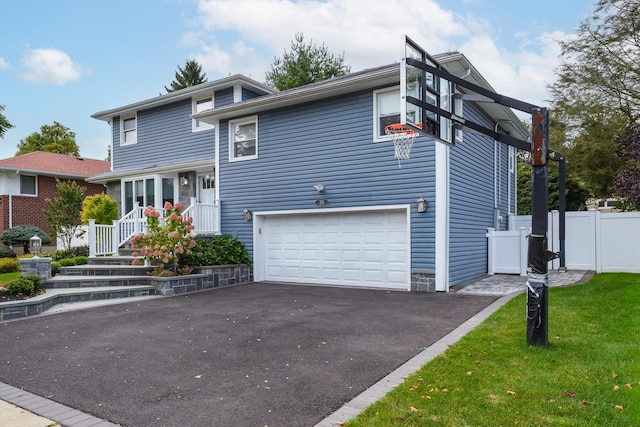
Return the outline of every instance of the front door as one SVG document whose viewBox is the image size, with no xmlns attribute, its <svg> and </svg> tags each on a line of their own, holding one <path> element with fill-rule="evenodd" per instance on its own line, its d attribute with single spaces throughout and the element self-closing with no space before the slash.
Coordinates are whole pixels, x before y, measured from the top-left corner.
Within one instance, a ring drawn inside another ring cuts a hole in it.
<svg viewBox="0 0 640 427">
<path fill-rule="evenodd" d="M 211 204 L 215 204 L 215 196 L 214 175 L 198 175 L 198 199 L 199 203 Z"/>
</svg>

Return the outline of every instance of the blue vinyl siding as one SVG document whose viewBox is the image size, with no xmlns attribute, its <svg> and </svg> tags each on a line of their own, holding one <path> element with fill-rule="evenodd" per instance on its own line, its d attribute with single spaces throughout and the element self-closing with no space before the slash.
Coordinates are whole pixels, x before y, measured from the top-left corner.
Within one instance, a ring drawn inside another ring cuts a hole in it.
<svg viewBox="0 0 640 427">
<path fill-rule="evenodd" d="M 494 222 L 494 143 L 493 139 L 469 132 L 465 132 L 463 141 L 450 150 L 450 207 L 449 272 L 450 286 L 487 273 L 487 241 L 486 236 L 487 228 L 492 227 Z M 473 104 L 465 103 L 465 118 L 492 128 L 492 123 Z M 508 169 L 508 156 L 501 156 L 504 162 L 502 169 Z"/>
<path fill-rule="evenodd" d="M 234 101 L 233 88 L 224 89 L 216 92 L 215 95 L 214 106 L 219 107 L 225 105 L 232 104 Z"/>
<path fill-rule="evenodd" d="M 244 101 L 252 99 L 263 95 L 256 92 L 249 90 L 245 88 L 242 88 L 242 101 Z"/>
<path fill-rule="evenodd" d="M 197 132 L 192 132 L 192 103 L 190 99 L 153 109 L 140 111 L 137 114 L 137 143 L 120 147 L 120 122 L 117 116 L 113 121 L 113 148 L 114 170 L 138 169 L 171 163 L 185 162 L 190 160 L 214 156 L 214 129 Z"/>
<path fill-rule="evenodd" d="M 228 140 L 228 121 L 220 122 L 220 192 L 222 233 L 236 235 L 252 251 L 252 222 L 243 221 L 242 209 L 248 209 L 255 212 L 300 209 L 318 209 L 314 202 L 320 198 L 330 200 L 330 208 L 411 204 L 412 269 L 434 270 L 434 199 L 435 195 L 434 168 L 434 143 L 426 138 L 418 138 L 411 153 L 411 159 L 403 161 L 401 169 L 393 156 L 393 143 L 373 143 L 373 91 L 367 91 L 289 108 L 266 111 L 258 115 L 258 159 L 229 163 Z M 429 202 L 428 213 L 418 214 L 415 208 L 416 200 L 422 196 Z M 325 193 L 319 194 L 313 188 L 317 184 L 325 185 Z"/>
</svg>

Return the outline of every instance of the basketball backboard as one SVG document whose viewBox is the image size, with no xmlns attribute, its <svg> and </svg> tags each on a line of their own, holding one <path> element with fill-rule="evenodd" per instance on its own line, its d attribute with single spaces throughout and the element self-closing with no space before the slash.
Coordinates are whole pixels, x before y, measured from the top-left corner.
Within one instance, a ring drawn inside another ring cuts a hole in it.
<svg viewBox="0 0 640 427">
<path fill-rule="evenodd" d="M 405 126 L 430 137 L 438 141 L 452 146 L 455 141 L 452 120 L 423 107 L 425 103 L 454 114 L 455 102 L 453 102 L 454 85 L 450 81 L 437 76 L 421 68 L 419 64 L 425 64 L 438 69 L 442 68 L 439 63 L 409 37 L 403 36 L 403 54 L 400 71 L 401 75 L 400 100 L 400 123 Z"/>
</svg>

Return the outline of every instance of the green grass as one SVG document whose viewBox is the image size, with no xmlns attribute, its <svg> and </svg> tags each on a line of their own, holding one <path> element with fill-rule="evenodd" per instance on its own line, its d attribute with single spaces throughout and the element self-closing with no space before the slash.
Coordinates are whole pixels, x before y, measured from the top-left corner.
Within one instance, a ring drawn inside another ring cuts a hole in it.
<svg viewBox="0 0 640 427">
<path fill-rule="evenodd" d="M 21 272 L 19 270 L 18 272 L 6 273 L 1 273 L 0 276 L 0 286 L 4 286 L 5 285 L 11 281 L 21 276 Z"/>
<path fill-rule="evenodd" d="M 599 274 L 587 283 L 570 287 L 549 289 L 549 346 L 545 348 L 526 346 L 526 295 L 517 296 L 444 353 L 426 365 L 383 399 L 370 407 L 345 426 L 640 426 L 640 275 L 626 274 Z"/>
</svg>

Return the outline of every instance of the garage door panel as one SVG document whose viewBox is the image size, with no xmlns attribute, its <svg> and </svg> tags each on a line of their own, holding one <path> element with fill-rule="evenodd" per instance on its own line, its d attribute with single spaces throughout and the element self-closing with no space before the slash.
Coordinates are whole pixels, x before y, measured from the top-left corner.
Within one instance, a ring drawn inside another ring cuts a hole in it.
<svg viewBox="0 0 640 427">
<path fill-rule="evenodd" d="M 410 276 L 409 241 L 406 210 L 387 211 L 337 212 L 265 216 L 262 221 L 260 236 L 265 253 L 265 280 L 375 287 L 408 289 Z"/>
</svg>

